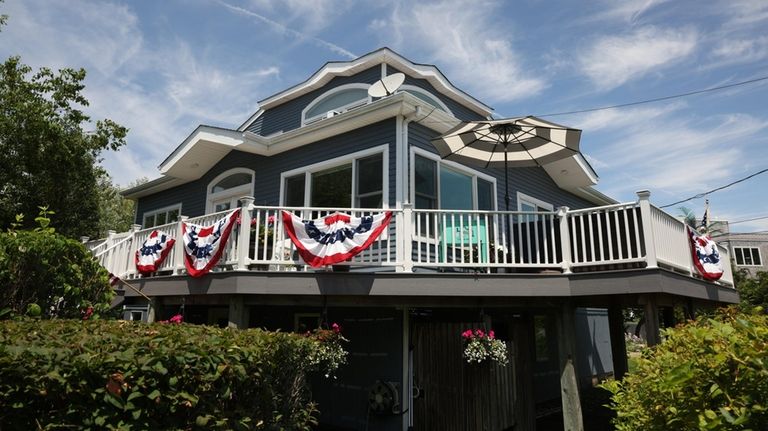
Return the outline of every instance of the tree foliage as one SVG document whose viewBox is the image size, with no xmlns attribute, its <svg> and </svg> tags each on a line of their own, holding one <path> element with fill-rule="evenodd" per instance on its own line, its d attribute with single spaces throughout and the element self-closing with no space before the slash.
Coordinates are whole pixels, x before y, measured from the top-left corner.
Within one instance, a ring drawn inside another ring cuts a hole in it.
<svg viewBox="0 0 768 431">
<path fill-rule="evenodd" d="M 108 230 L 114 230 L 118 232 L 124 232 L 129 230 L 131 226 L 135 221 L 135 202 L 125 198 L 120 194 L 120 188 L 114 184 L 109 176 L 105 175 L 98 179 L 98 196 L 99 206 L 98 229 L 98 238 L 105 238 Z M 129 188 L 137 186 L 148 181 L 148 178 L 141 178 L 129 184 Z"/>
<path fill-rule="evenodd" d="M 638 371 L 626 375 L 623 381 L 610 381 L 603 385 L 613 394 L 611 407 L 617 414 L 614 423 L 617 431 L 706 430 L 768 430 L 768 317 L 759 310 L 743 314 L 736 308 L 730 308 L 722 311 L 713 318 L 701 317 L 685 325 L 665 331 L 666 340 L 653 350 L 646 350 L 638 362 Z"/>
<path fill-rule="evenodd" d="M 171 430 L 214 429 L 306 430 L 314 424 L 317 410 L 310 398 L 306 378 L 308 372 L 325 369 L 324 365 L 312 361 L 323 342 L 316 337 L 252 329 L 236 331 L 198 325 L 143 324 L 134 322 L 98 320 L 94 321 L 55 320 L 51 321 L 0 321 L 0 421 L 5 429 L 100 429 Z"/>
<path fill-rule="evenodd" d="M 35 214 L 39 206 L 46 206 L 57 214 L 55 222 L 58 232 L 71 237 L 85 235 L 96 237 L 99 226 L 99 199 L 97 185 L 104 172 L 97 164 L 101 153 L 106 150 L 116 150 L 124 144 L 127 129 L 106 118 L 93 124 L 81 108 L 89 105 L 83 94 L 85 73 L 83 69 L 62 69 L 55 73 L 46 67 L 36 71 L 22 63 L 18 57 L 11 57 L 0 66 L 0 153 L 8 162 L 0 172 L 0 228 L 6 228 L 15 221 L 16 214 Z M 25 221 L 25 227 L 32 227 L 32 221 Z"/>
<path fill-rule="evenodd" d="M 50 226 L 49 211 L 42 211 L 36 222 L 40 225 L 32 230 L 18 230 L 14 228 L 0 234 L 0 319 L 21 315 L 45 318 L 79 318 L 89 308 L 98 315 L 108 311 L 114 293 L 108 281 L 108 272 L 96 262 L 93 256 L 80 242 L 56 233 Z"/>
<path fill-rule="evenodd" d="M 768 310 L 768 272 L 764 271 L 757 272 L 754 276 L 750 276 L 749 272 L 743 268 L 739 268 L 734 274 L 734 284 L 740 295 L 743 307 L 750 308 L 758 306 L 764 309 Z"/>
</svg>

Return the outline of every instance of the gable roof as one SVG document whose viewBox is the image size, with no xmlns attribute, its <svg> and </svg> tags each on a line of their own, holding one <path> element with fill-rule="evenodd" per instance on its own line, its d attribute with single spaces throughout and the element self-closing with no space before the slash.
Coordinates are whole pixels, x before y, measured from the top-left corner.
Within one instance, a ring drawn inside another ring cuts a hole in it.
<svg viewBox="0 0 768 431">
<path fill-rule="evenodd" d="M 240 126 L 237 130 L 243 131 L 248 127 L 266 110 L 294 99 L 322 87 L 337 76 L 350 76 L 380 64 L 387 64 L 412 77 L 426 80 L 438 91 L 445 96 L 481 115 L 487 117 L 492 114 L 493 109 L 452 84 L 444 74 L 434 65 L 415 63 L 409 60 L 387 47 L 384 47 L 349 61 L 334 61 L 328 62 L 303 82 L 259 101 L 259 110 Z M 385 73 L 382 69 L 382 79 Z"/>
</svg>

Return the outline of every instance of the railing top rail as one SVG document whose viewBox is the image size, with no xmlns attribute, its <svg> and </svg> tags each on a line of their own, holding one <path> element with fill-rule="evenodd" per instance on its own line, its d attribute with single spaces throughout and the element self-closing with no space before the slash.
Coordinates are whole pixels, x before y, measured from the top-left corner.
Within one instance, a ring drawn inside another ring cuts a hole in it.
<svg viewBox="0 0 768 431">
<path fill-rule="evenodd" d="M 637 207 L 639 205 L 638 202 L 626 202 L 624 203 L 620 203 L 596 207 L 592 207 L 580 209 L 569 209 L 568 214 L 578 213 L 582 213 L 604 211 L 618 209 Z"/>
<path fill-rule="evenodd" d="M 414 213 L 434 213 L 457 214 L 480 214 L 478 215 L 493 214 L 526 215 L 554 215 L 558 213 L 555 211 L 516 211 L 484 210 L 466 210 L 444 209 L 413 209 Z"/>
<path fill-rule="evenodd" d="M 148 228 L 142 229 L 135 232 L 135 235 L 140 235 L 150 233 L 155 230 L 164 230 L 175 229 L 178 224 L 178 220 L 174 222 L 168 223 L 161 225 L 155 226 Z M 165 232 L 168 233 L 174 233 L 172 232 Z"/>
<path fill-rule="evenodd" d="M 111 246 L 93 256 L 97 258 L 117 247 L 128 241 L 133 239 L 133 235 L 127 235 L 127 236 Z"/>
<path fill-rule="evenodd" d="M 383 212 L 387 211 L 398 212 L 402 212 L 402 209 L 390 208 L 342 208 L 320 207 L 306 207 L 284 206 L 254 205 L 249 206 L 250 210 L 268 210 L 307 211 L 334 211 L 357 212 Z"/>
<path fill-rule="evenodd" d="M 651 204 L 651 210 L 654 212 L 659 213 L 663 216 L 678 223 L 685 226 L 685 222 L 674 216 L 668 213 L 662 209 Z"/>
</svg>

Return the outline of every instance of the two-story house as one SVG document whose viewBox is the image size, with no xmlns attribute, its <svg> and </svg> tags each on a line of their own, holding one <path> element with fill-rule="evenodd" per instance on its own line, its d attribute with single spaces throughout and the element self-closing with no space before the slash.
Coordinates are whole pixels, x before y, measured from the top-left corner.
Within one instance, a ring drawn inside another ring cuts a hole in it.
<svg viewBox="0 0 768 431">
<path fill-rule="evenodd" d="M 303 82 L 260 101 L 258 110 L 235 130 L 200 125 L 161 162 L 159 178 L 123 192 L 137 203 L 136 224 L 131 232 L 115 234 L 92 249 L 105 266 L 140 289 L 152 302 L 144 312 L 145 299 L 129 289 L 124 298 L 129 319 L 165 319 L 183 309 L 187 322 L 301 331 L 331 322 L 340 323 L 349 342 L 350 360 L 336 379 L 315 381 L 313 391 L 322 413 L 321 422 L 333 429 L 395 430 L 535 429 L 536 403 L 561 396 L 566 426 L 581 422 L 574 362 L 589 361 L 588 374 L 611 370 L 620 377 L 627 368 L 621 308 L 645 306 L 651 343 L 658 342 L 658 324 L 676 304 L 693 309 L 738 301 L 728 264 L 719 283 L 707 282 L 696 276 L 684 224 L 650 204 L 648 191 L 638 192 L 637 201 L 618 203 L 593 188 L 599 178 L 580 153 L 539 167 L 501 169 L 465 164 L 440 157 L 431 141 L 463 122 L 489 120 L 493 109 L 455 86 L 435 66 L 415 63 L 385 47 L 350 61 L 328 62 Z M 282 210 L 313 220 L 337 210 L 355 216 L 392 212 L 388 228 L 365 250 L 342 264 L 317 268 L 307 266 L 284 231 Z M 242 211 L 218 266 L 204 277 L 190 277 L 185 270 L 183 241 L 178 241 L 156 274 L 139 278 L 133 259 L 136 250 L 156 228 L 181 239 L 181 221 L 207 226 L 237 207 Z M 508 346 L 510 365 L 466 364 L 461 333 L 468 328 L 492 329 Z M 371 97 L 369 86 L 398 72 L 406 75 L 403 83 L 391 96 Z M 608 356 L 596 355 L 594 316 L 600 313 L 609 329 Z"/>
</svg>

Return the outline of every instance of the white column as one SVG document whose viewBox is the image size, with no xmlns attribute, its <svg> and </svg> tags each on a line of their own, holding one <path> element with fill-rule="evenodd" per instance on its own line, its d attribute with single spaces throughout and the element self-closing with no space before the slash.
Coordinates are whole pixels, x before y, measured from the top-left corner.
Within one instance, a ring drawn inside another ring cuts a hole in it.
<svg viewBox="0 0 768 431">
<path fill-rule="evenodd" d="M 181 274 L 185 269 L 185 250 L 184 245 L 183 229 L 182 225 L 188 220 L 188 216 L 181 215 L 177 224 L 176 239 L 174 246 L 175 247 L 174 264 L 174 274 Z"/>
<path fill-rule="evenodd" d="M 646 190 L 643 190 L 636 192 L 638 199 L 643 229 L 643 236 L 645 245 L 647 268 L 658 268 L 656 253 L 655 239 L 653 229 L 653 222 L 651 217 L 650 196 L 650 191 Z"/>
<path fill-rule="evenodd" d="M 413 222 L 413 205 L 410 203 L 403 203 L 403 213 L 401 226 L 399 228 L 399 232 L 401 240 L 397 241 L 400 245 L 402 256 L 402 262 L 403 272 L 413 272 L 412 240 L 414 223 Z"/>
<path fill-rule="evenodd" d="M 255 198 L 251 196 L 245 196 L 240 198 L 241 203 L 240 220 L 237 256 L 238 260 L 237 269 L 243 270 L 247 270 L 250 262 L 249 254 L 251 210 Z"/>
<path fill-rule="evenodd" d="M 562 260 L 561 265 L 564 274 L 571 274 L 571 269 L 572 259 L 571 255 L 570 234 L 567 215 L 569 210 L 568 206 L 562 206 L 558 208 L 557 216 L 561 219 L 559 221 L 560 239 L 562 254 Z"/>
</svg>

